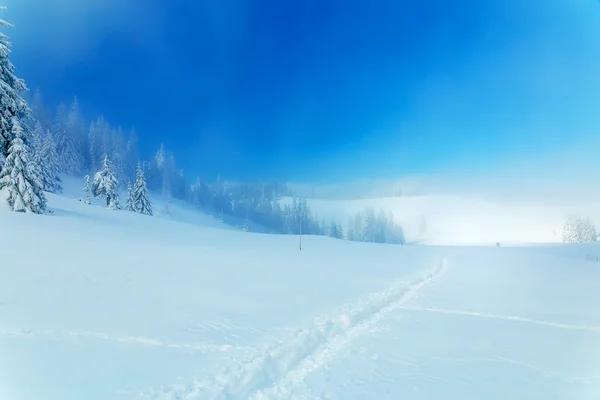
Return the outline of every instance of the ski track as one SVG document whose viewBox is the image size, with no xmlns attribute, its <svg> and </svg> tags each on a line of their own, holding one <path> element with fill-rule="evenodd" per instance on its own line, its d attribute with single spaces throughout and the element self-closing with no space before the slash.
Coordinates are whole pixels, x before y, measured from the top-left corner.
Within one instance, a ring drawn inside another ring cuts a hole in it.
<svg viewBox="0 0 600 400">
<path fill-rule="evenodd" d="M 507 316 L 484 313 L 480 313 L 467 311 L 451 310 L 437 308 L 419 307 L 401 307 L 401 309 L 409 311 L 429 312 L 434 313 L 453 315 L 459 315 L 483 318 L 495 319 L 511 321 L 534 324 L 557 328 L 563 329 L 584 331 L 600 333 L 600 327 L 593 326 L 566 324 L 546 321 L 517 316 Z"/>
<path fill-rule="evenodd" d="M 82 338 L 124 343 L 152 347 L 158 347 L 178 349 L 193 351 L 204 354 L 237 350 L 247 350 L 246 347 L 227 345 L 205 344 L 177 343 L 167 342 L 155 339 L 139 336 L 120 337 L 112 336 L 102 333 L 86 331 L 63 331 L 45 330 L 35 331 L 28 329 L 0 329 L 0 338 L 11 339 L 37 339 L 41 338 L 53 340 L 65 340 L 77 338 Z"/>
<path fill-rule="evenodd" d="M 341 308 L 340 312 L 332 316 L 316 318 L 314 325 L 307 329 L 298 329 L 291 332 L 289 336 L 270 345 L 258 352 L 251 358 L 223 371 L 223 373 L 209 380 L 197 381 L 186 387 L 168 387 L 155 397 L 162 400 L 197 399 L 230 400 L 243 399 L 264 400 L 296 398 L 294 392 L 312 372 L 324 366 L 337 354 L 360 336 L 373 330 L 379 321 L 417 295 L 423 286 L 442 276 L 447 268 L 447 256 L 443 256 L 431 270 L 411 281 L 400 281 L 384 291 L 374 293 Z"/>
</svg>

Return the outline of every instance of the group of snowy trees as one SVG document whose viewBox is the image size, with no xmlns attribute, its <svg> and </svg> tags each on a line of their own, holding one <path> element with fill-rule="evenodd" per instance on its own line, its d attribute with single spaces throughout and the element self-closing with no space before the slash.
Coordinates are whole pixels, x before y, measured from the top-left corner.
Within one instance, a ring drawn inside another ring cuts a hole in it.
<svg viewBox="0 0 600 400">
<path fill-rule="evenodd" d="M 591 219 L 575 215 L 570 215 L 564 222 L 560 229 L 559 233 L 562 243 L 585 243 L 596 242 L 598 237 L 596 230 L 595 225 Z"/>
<path fill-rule="evenodd" d="M 74 97 L 69 107 L 61 103 L 54 111 L 45 104 L 40 92 L 36 91 L 29 105 L 24 97 L 28 89 L 23 81 L 15 76 L 15 69 L 9 59 L 10 43 L 5 35 L 0 34 L 0 159 L 0 189 L 7 189 L 9 206 L 15 211 L 43 213 L 47 211 L 45 192 L 60 193 L 63 189 L 60 174 L 85 176 L 85 202 L 91 204 L 92 196 L 104 200 L 108 208 L 120 210 L 120 191 L 127 188 L 127 198 L 123 209 L 148 215 L 153 214 L 148 191 L 162 192 L 168 203 L 174 198 L 189 202 L 199 208 L 217 215 L 224 222 L 242 219 L 244 231 L 250 231 L 252 225 L 260 225 L 268 231 L 286 234 L 328 235 L 337 238 L 374 242 L 403 243 L 402 229 L 394 224 L 390 215 L 382 212 L 378 215 L 370 208 L 359 214 L 350 222 L 346 236 L 341 226 L 334 222 L 327 224 L 312 213 L 305 198 L 292 198 L 291 204 L 281 205 L 280 200 L 283 196 L 291 197 L 292 193 L 285 185 L 274 183 L 226 183 L 219 179 L 213 184 L 198 178 L 193 185 L 187 184 L 182 170 L 177 167 L 174 155 L 166 150 L 162 144 L 150 160 L 142 161 L 138 155 L 136 131 L 132 129 L 126 137 L 121 127 L 112 127 L 102 115 L 89 123 L 85 122 L 78 100 Z M 0 27 L 11 27 L 8 23 L 0 20 Z"/>
<path fill-rule="evenodd" d="M 27 90 L 25 83 L 15 75 L 15 68 L 9 58 L 11 44 L 6 35 L 0 33 L 0 177 L 0 190 L 8 190 L 8 203 L 12 210 L 19 212 L 46 213 L 46 198 L 44 192 L 43 172 L 32 149 L 33 136 L 29 126 L 29 108 L 23 96 Z M 5 21 L 0 19 L 0 27 L 12 27 Z M 0 7 L 0 11 L 4 11 L 5 7 Z"/>
<path fill-rule="evenodd" d="M 380 210 L 377 214 L 373 208 L 368 208 L 361 212 L 357 213 L 354 218 L 349 220 L 348 225 L 346 239 L 353 241 L 359 241 L 379 243 L 384 243 L 405 244 L 405 237 L 402 227 L 394 222 L 393 214 L 389 211 Z M 338 236 L 330 235 L 334 237 L 340 237 L 344 235 L 341 230 L 341 226 L 337 225 L 333 231 Z"/>
</svg>

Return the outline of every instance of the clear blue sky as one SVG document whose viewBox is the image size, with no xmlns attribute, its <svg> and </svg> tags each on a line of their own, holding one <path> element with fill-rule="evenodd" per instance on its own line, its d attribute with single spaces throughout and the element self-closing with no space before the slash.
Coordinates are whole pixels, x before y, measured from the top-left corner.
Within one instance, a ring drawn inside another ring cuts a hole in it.
<svg viewBox="0 0 600 400">
<path fill-rule="evenodd" d="M 56 0 L 55 8 L 49 8 L 46 0 L 4 0 L 9 9 L 3 16 L 17 26 L 7 32 L 14 43 L 13 61 L 31 89 L 39 87 L 49 100 L 68 100 L 76 93 L 90 117 L 102 112 L 112 123 L 136 127 L 147 155 L 162 142 L 173 151 L 189 176 L 204 172 L 211 178 L 219 172 L 229 179 L 341 180 L 453 171 L 488 171 L 525 159 L 545 157 L 600 135 L 600 6 L 597 0 L 231 0 Z"/>
</svg>

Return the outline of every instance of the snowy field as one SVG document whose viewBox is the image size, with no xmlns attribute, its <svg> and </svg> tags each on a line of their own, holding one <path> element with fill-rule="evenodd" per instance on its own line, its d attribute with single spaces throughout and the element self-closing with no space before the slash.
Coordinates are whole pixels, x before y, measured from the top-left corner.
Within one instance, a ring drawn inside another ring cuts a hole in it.
<svg viewBox="0 0 600 400">
<path fill-rule="evenodd" d="M 600 263 L 585 260 L 588 255 L 600 256 L 600 245 L 569 246 L 551 245 L 507 247 L 401 246 L 349 242 L 321 237 L 303 237 L 303 251 L 298 250 L 298 236 L 253 234 L 226 228 L 216 220 L 174 202 L 170 216 L 151 217 L 87 205 L 69 197 L 79 196 L 81 182 L 67 182 L 67 196 L 48 195 L 53 216 L 20 215 L 0 207 L 0 242 L 4 253 L 0 266 L 0 400 L 219 399 L 600 399 Z"/>
</svg>

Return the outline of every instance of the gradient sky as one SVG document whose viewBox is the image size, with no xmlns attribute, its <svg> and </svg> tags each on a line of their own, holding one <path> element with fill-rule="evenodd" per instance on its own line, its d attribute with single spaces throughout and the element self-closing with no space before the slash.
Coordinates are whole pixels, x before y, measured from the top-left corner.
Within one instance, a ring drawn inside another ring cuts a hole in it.
<svg viewBox="0 0 600 400">
<path fill-rule="evenodd" d="M 588 149 L 587 143 L 600 136 L 600 6 L 597 0 L 425 0 L 55 0 L 51 9 L 45 0 L 4 0 L 9 9 L 3 17 L 17 26 L 7 31 L 14 43 L 13 61 L 31 89 L 39 88 L 49 101 L 68 100 L 76 93 L 89 117 L 103 113 L 111 123 L 136 127 L 146 156 L 162 142 L 173 151 L 187 175 L 203 174 L 213 178 L 218 172 L 230 179 L 272 179 L 325 181 L 437 173 L 488 173 L 541 159 L 549 160 L 566 149 Z"/>
</svg>

